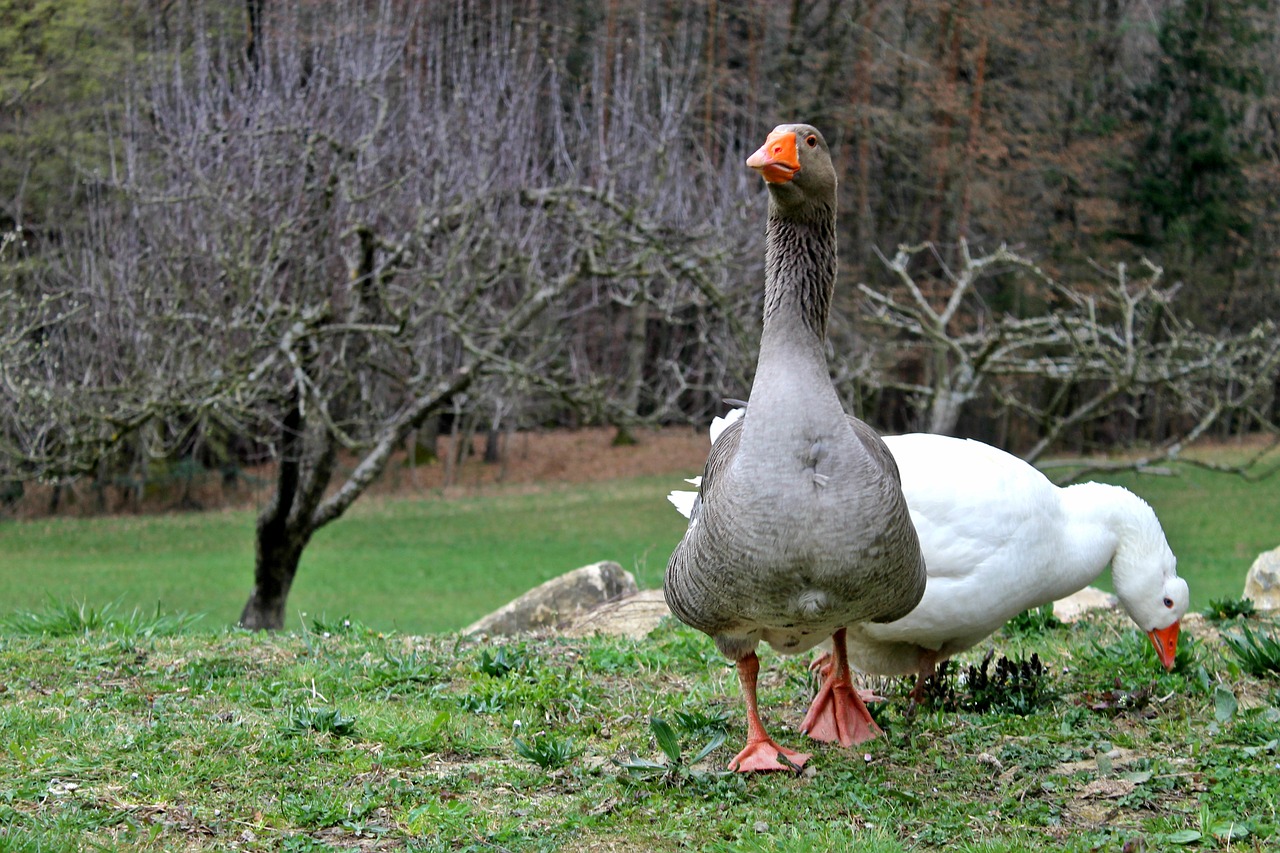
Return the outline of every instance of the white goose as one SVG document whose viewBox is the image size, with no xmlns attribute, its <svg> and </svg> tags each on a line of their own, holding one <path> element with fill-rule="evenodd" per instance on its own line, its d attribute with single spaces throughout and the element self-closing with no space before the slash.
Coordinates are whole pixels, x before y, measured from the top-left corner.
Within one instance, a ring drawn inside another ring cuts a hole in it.
<svg viewBox="0 0 1280 853">
<path fill-rule="evenodd" d="M 1149 637 L 1163 666 L 1173 667 L 1181 619 L 1189 604 L 1188 585 L 1176 574 L 1176 561 L 1152 508 L 1125 488 L 1092 482 L 1059 488 L 1025 461 L 981 442 L 929 434 L 908 434 L 883 438 L 897 462 L 907 503 L 925 556 L 928 579 L 923 599 L 908 615 L 893 622 L 850 625 L 847 636 L 850 663 L 864 672 L 882 675 L 919 674 L 915 697 L 940 662 L 979 643 L 1016 614 L 1076 592 L 1093 582 L 1110 563 L 1115 593 L 1125 611 Z M 697 493 L 675 490 L 668 499 L 686 515 Z M 743 414 L 741 408 L 712 423 L 712 439 Z"/>
</svg>

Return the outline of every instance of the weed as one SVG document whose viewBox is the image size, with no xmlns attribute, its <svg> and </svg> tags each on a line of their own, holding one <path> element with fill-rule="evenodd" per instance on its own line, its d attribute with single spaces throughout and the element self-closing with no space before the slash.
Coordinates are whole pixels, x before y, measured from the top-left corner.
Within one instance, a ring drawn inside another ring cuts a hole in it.
<svg viewBox="0 0 1280 853">
<path fill-rule="evenodd" d="M 494 714 L 499 713 L 507 708 L 516 692 L 512 687 L 504 683 L 489 682 L 478 686 L 475 692 L 469 693 L 459 698 L 460 707 L 466 711 L 477 714 Z"/>
<path fill-rule="evenodd" d="M 1240 618 L 1254 618 L 1258 613 L 1252 600 L 1248 598 L 1234 599 L 1230 598 L 1211 599 L 1208 608 L 1203 611 L 1205 617 L 1211 621 L 1220 622 Z"/>
<path fill-rule="evenodd" d="M 438 683 L 442 680 L 442 669 L 433 661 L 414 651 L 407 655 L 385 654 L 379 665 L 369 673 L 369 682 L 376 687 L 396 687 L 404 685 L 430 685 Z"/>
<path fill-rule="evenodd" d="M 695 737 L 713 737 L 717 734 L 727 732 L 729 716 L 725 711 L 717 710 L 706 712 L 695 710 L 677 710 L 672 713 L 676 725 L 682 732 Z"/>
<path fill-rule="evenodd" d="M 1214 692 L 1215 721 L 1220 724 L 1225 724 L 1233 718 L 1238 708 L 1238 702 L 1233 692 L 1222 685 L 1218 685 Z"/>
<path fill-rule="evenodd" d="M 1054 615 L 1052 603 L 1046 603 L 1038 608 L 1025 610 L 1012 618 L 1003 627 L 1004 633 L 1011 638 L 1022 638 L 1042 635 L 1063 625 L 1061 621 Z"/>
<path fill-rule="evenodd" d="M 671 726 L 659 717 L 650 717 L 650 729 L 666 761 L 655 761 L 641 758 L 633 754 L 625 761 L 614 760 L 615 764 L 625 770 L 631 779 L 651 781 L 656 779 L 666 786 L 675 787 L 690 783 L 703 784 L 726 775 L 737 775 L 726 771 L 697 771 L 694 766 L 723 744 L 727 734 L 722 730 L 716 733 L 688 759 L 684 756 L 679 737 Z"/>
<path fill-rule="evenodd" d="M 323 614 L 312 618 L 310 626 L 311 631 L 325 638 L 344 635 L 366 633 L 371 631 L 366 626 L 348 616 L 339 617 L 335 619 Z"/>
<path fill-rule="evenodd" d="M 1117 641 L 1104 645 L 1094 642 L 1093 648 L 1100 661 L 1106 663 L 1109 669 L 1129 670 L 1139 673 L 1155 673 L 1158 678 L 1167 678 L 1160 666 L 1150 641 L 1144 634 L 1136 631 L 1124 631 Z M 1197 658 L 1197 640 L 1187 632 L 1180 636 L 1171 672 L 1185 676 L 1191 673 Z"/>
<path fill-rule="evenodd" d="M 513 738 L 516 753 L 545 770 L 553 770 L 565 766 L 579 753 L 571 739 L 561 739 L 545 734 L 538 734 L 530 741 L 525 741 L 517 737 Z"/>
<path fill-rule="evenodd" d="M 459 749 L 462 741 L 451 729 L 452 718 L 449 712 L 441 710 L 425 722 L 407 726 L 394 727 L 377 735 L 377 739 L 399 749 L 418 753 L 438 752 L 448 748 Z"/>
<path fill-rule="evenodd" d="M 496 653 L 491 655 L 488 649 L 482 651 L 478 665 L 481 672 L 494 678 L 502 678 L 525 665 L 526 657 L 524 650 L 508 646 L 503 646 L 498 649 Z"/>
<path fill-rule="evenodd" d="M 964 672 L 953 675 L 951 660 L 940 666 L 936 677 L 927 681 L 925 700 L 945 710 L 960 710 L 979 713 L 996 712 L 1027 716 L 1050 702 L 1051 693 L 1046 686 L 1046 671 L 1037 653 L 1028 660 L 1011 660 L 1002 656 L 996 662 L 994 673 L 990 667 L 995 652 L 989 650 L 978 667 L 968 666 Z"/>
<path fill-rule="evenodd" d="M 96 608 L 84 602 L 74 603 L 59 603 L 51 599 L 42 611 L 17 611 L 0 621 L 0 631 L 9 634 L 27 636 L 71 637 L 98 631 L 111 631 L 125 637 L 144 638 L 175 635 L 187 631 L 203 617 L 199 614 L 175 613 L 163 613 L 158 603 L 150 617 L 137 608 L 126 614 L 119 612 L 119 599 Z"/>
<path fill-rule="evenodd" d="M 309 733 L 330 734 L 340 737 L 356 737 L 355 717 L 347 715 L 334 708 L 315 708 L 303 706 L 292 710 L 285 731 L 291 735 L 300 735 Z"/>
<path fill-rule="evenodd" d="M 1275 674 L 1280 674 L 1280 638 L 1272 634 L 1265 634 L 1260 631 L 1256 634 L 1246 625 L 1240 625 L 1241 634 L 1223 633 L 1222 639 L 1235 655 L 1245 672 L 1260 678 Z"/>
</svg>

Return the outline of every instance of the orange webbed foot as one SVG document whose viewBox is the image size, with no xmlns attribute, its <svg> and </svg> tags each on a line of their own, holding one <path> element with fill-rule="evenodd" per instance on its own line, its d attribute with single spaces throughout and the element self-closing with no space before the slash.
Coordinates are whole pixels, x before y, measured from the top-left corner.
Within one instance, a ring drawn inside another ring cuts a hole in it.
<svg viewBox="0 0 1280 853">
<path fill-rule="evenodd" d="M 740 772 L 771 771 L 798 771 L 812 755 L 801 753 L 780 746 L 771 739 L 767 738 L 763 740 L 749 741 L 746 746 L 728 765 L 730 770 Z"/>
<path fill-rule="evenodd" d="M 872 739 L 883 732 L 871 716 L 860 693 L 853 689 L 846 651 L 846 629 L 840 628 L 832 636 L 832 653 L 828 663 L 819 658 L 813 665 L 824 673 L 824 680 L 800 728 L 802 732 L 819 741 L 839 743 L 846 748 Z"/>
<path fill-rule="evenodd" d="M 801 731 L 813 739 L 826 742 L 837 742 L 846 748 L 872 739 L 883 732 L 871 716 L 859 692 L 854 690 L 849 682 L 835 679 L 828 679 L 816 695 L 804 720 L 801 724 Z"/>
</svg>

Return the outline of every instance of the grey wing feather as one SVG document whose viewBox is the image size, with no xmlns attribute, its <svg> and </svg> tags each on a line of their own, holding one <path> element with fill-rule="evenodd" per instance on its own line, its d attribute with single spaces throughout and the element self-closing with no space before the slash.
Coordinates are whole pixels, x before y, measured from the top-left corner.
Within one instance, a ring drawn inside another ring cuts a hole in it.
<svg viewBox="0 0 1280 853">
<path fill-rule="evenodd" d="M 729 424 L 719 436 L 709 452 L 702 477 L 699 493 L 699 500 L 695 505 L 696 509 L 704 498 L 714 493 L 720 482 L 720 475 L 731 462 L 739 447 L 742 429 L 745 420 L 745 416 Z"/>
<path fill-rule="evenodd" d="M 664 597 L 673 614 L 683 622 L 713 636 L 730 625 L 705 606 L 707 602 L 715 600 L 715 596 L 707 586 L 707 580 L 688 570 L 688 563 L 691 557 L 690 538 L 699 524 L 704 501 L 720 487 L 722 473 L 736 454 L 740 442 L 742 419 L 738 419 L 724 430 L 713 445 L 706 462 L 698 493 L 691 508 L 688 531 L 670 557 L 664 580 Z"/>
</svg>

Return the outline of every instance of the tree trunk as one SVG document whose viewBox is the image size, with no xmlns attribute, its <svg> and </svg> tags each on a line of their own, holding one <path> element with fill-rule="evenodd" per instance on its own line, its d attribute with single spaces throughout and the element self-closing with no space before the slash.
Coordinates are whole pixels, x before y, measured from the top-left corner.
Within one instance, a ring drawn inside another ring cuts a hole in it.
<svg viewBox="0 0 1280 853">
<path fill-rule="evenodd" d="M 494 465 L 502 461 L 501 436 L 501 431 L 498 425 L 494 424 L 486 431 L 486 435 L 483 456 L 483 462 L 487 465 Z"/>
<path fill-rule="evenodd" d="M 992 24 L 990 18 L 991 0 L 983 0 L 983 20 L 979 23 L 980 39 L 975 63 L 976 67 L 972 88 L 969 115 L 969 134 L 966 155 L 967 168 L 962 171 L 963 182 L 961 206 L 957 231 L 958 238 L 967 238 L 972 200 L 972 187 L 973 177 L 971 173 L 977 160 L 978 142 L 981 130 L 981 112 L 988 51 L 988 31 Z"/>
<path fill-rule="evenodd" d="M 638 416 L 641 403 L 644 375 L 644 364 L 648 340 L 646 335 L 649 316 L 649 306 L 643 295 L 638 295 L 634 304 L 629 308 L 629 321 L 626 333 L 624 375 L 622 379 L 622 406 L 624 410 L 615 425 L 617 430 L 612 446 L 631 446 L 637 441 L 631 431 L 631 424 Z"/>
<path fill-rule="evenodd" d="M 295 387 L 294 397 L 282 421 L 280 433 L 281 450 L 275 492 L 270 503 L 260 512 L 256 526 L 255 561 L 255 584 L 240 617 L 240 626 L 252 630 L 278 630 L 283 629 L 287 597 L 297 570 L 302 551 L 310 536 L 309 519 L 300 520 L 304 514 L 294 512 L 299 503 L 304 460 L 303 421 L 300 393 Z"/>
<path fill-rule="evenodd" d="M 704 134 L 703 149 L 710 156 L 716 156 L 711 153 L 718 150 L 718 146 L 712 144 L 715 138 L 713 125 L 716 90 L 718 83 L 717 63 L 718 13 L 716 0 L 708 0 L 707 7 L 708 24 L 705 61 L 707 78 L 705 83 L 704 100 L 703 130 Z"/>
<path fill-rule="evenodd" d="M 971 399 L 971 395 L 953 388 L 944 387 L 935 390 L 935 394 L 929 412 L 929 423 L 926 431 L 933 434 L 953 436 L 955 432 L 964 403 Z"/>
<path fill-rule="evenodd" d="M 866 7 L 856 62 L 854 85 L 855 118 L 857 125 L 857 140 L 856 153 L 857 169 L 856 244 L 853 251 L 854 277 L 861 281 L 865 275 L 864 263 L 873 235 L 870 195 L 871 125 L 870 117 L 872 82 L 873 45 L 876 19 L 876 0 L 870 0 Z"/>
<path fill-rule="evenodd" d="M 935 178 L 932 200 L 934 204 L 929 229 L 929 242 L 936 243 L 940 240 L 949 179 L 952 167 L 952 132 L 955 120 L 954 113 L 961 55 L 961 31 L 964 0 L 954 0 L 950 8 L 945 12 L 940 29 L 941 38 L 938 51 L 939 61 L 946 64 L 940 105 L 937 109 L 938 118 L 933 155 Z"/>
<path fill-rule="evenodd" d="M 264 47 L 262 43 L 262 17 L 265 0 L 246 0 L 246 11 L 247 15 L 246 26 L 245 55 L 251 67 L 256 71 L 260 66 L 260 58 Z"/>
<path fill-rule="evenodd" d="M 257 527 L 255 570 L 255 584 L 239 620 L 240 627 L 251 630 L 282 630 L 285 623 L 287 597 L 297 571 L 301 555 L 310 535 L 286 525 L 281 528 L 271 523 L 271 519 L 260 517 Z"/>
</svg>

